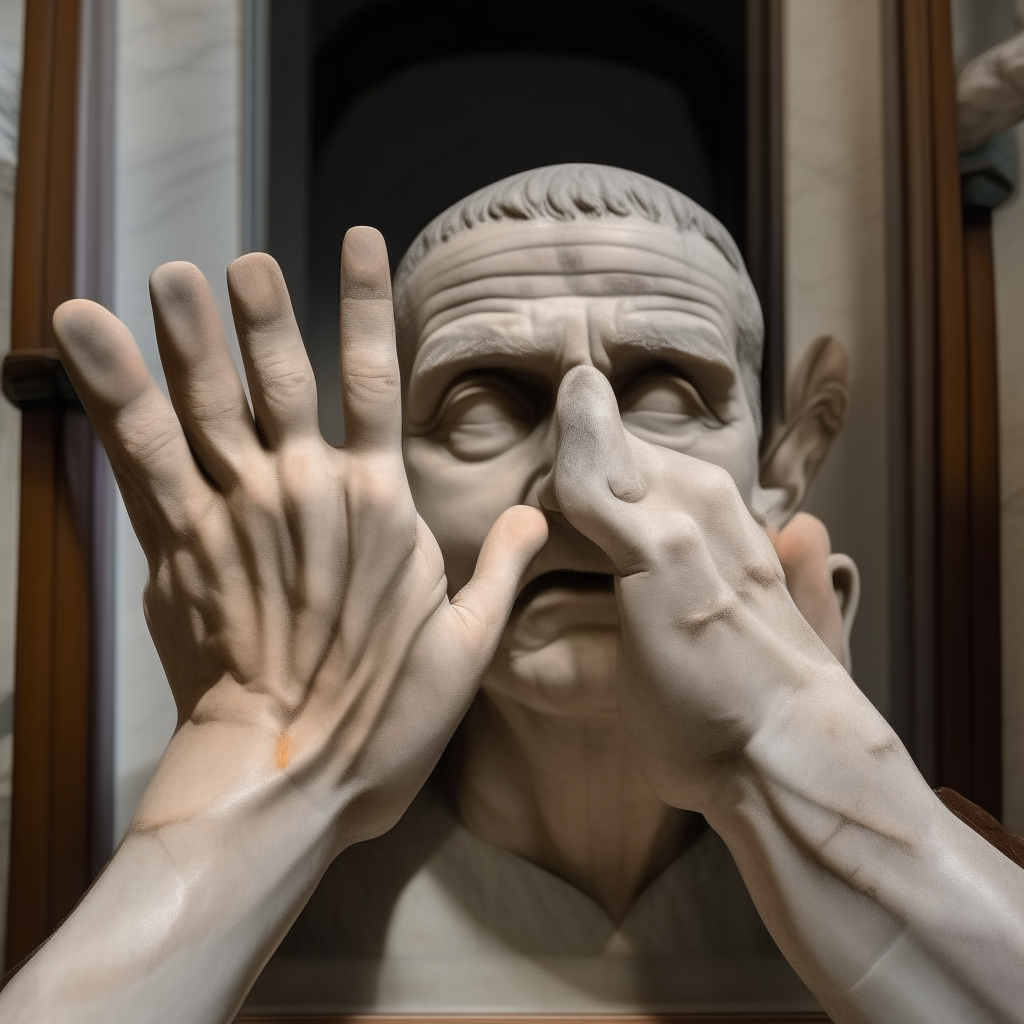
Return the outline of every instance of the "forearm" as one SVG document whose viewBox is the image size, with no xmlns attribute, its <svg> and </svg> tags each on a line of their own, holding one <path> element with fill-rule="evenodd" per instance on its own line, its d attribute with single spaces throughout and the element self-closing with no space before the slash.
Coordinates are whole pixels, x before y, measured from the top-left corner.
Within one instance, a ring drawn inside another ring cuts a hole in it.
<svg viewBox="0 0 1024 1024">
<path fill-rule="evenodd" d="M 838 1021 L 1021 1020 L 1024 990 L 1019 968 L 1024 959 L 1024 873 L 947 811 L 932 793 L 891 729 L 838 666 L 825 677 L 792 692 L 754 737 L 705 814 L 731 850 L 760 911 L 779 946 Z"/>
<path fill-rule="evenodd" d="M 0 994 L 0 1017 L 11 1022 L 167 1022 L 204 1024 L 230 1020 L 256 977 L 316 885 L 335 851 L 335 827 L 328 814 L 282 776 L 231 800 L 222 801 L 181 820 L 135 824 L 104 871 L 70 917 Z"/>
</svg>

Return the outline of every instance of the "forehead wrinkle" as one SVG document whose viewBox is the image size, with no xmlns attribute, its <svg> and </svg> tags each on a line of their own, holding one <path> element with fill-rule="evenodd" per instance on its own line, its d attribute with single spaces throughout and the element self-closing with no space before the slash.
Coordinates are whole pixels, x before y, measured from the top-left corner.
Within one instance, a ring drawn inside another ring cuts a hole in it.
<svg viewBox="0 0 1024 1024">
<path fill-rule="evenodd" d="M 507 334 L 502 329 L 491 326 L 478 326 L 475 322 L 485 315 L 493 317 L 501 317 L 507 322 L 514 320 L 526 323 L 529 319 L 521 308 L 516 308 L 507 297 L 487 296 L 483 298 L 460 303 L 454 302 L 431 313 L 417 334 L 417 352 L 428 346 L 439 343 L 442 339 L 435 341 L 434 336 L 448 325 L 462 320 L 474 322 L 466 332 L 472 334 L 491 332 L 501 335 Z"/>
<path fill-rule="evenodd" d="M 532 220 L 519 223 L 507 221 L 475 225 L 472 230 L 460 232 L 430 250 L 409 274 L 410 280 L 425 271 L 428 275 L 439 260 L 453 269 L 487 258 L 523 250 L 567 246 L 575 248 L 600 247 L 638 250 L 679 260 L 681 249 L 690 258 L 688 250 L 695 245 L 705 250 L 701 262 L 711 253 L 713 259 L 735 272 L 730 262 L 716 245 L 695 229 L 681 230 L 673 225 L 655 224 L 645 219 L 629 216 L 620 220 L 609 218 L 581 221 Z"/>
<path fill-rule="evenodd" d="M 426 291 L 428 298 L 452 288 L 482 280 L 512 278 L 527 276 L 581 276 L 589 274 L 622 274 L 671 279 L 686 280 L 692 277 L 718 280 L 721 275 L 692 259 L 688 253 L 682 255 L 642 245 L 613 245 L 606 242 L 571 244 L 545 244 L 507 249 L 450 263 L 443 268 L 427 274 L 418 291 Z M 725 269 L 730 277 L 736 274 L 722 257 L 720 270 Z M 571 265 L 572 271 L 567 275 L 566 266 Z M 644 258 L 637 261 L 638 254 Z"/>
<path fill-rule="evenodd" d="M 722 290 L 709 286 L 714 282 L 713 278 L 703 282 L 683 281 L 675 277 L 655 277 L 649 274 L 627 275 L 630 281 L 642 287 L 622 289 L 622 275 L 603 273 L 567 275 L 561 274 L 540 275 L 532 273 L 494 278 L 481 278 L 434 293 L 418 307 L 423 324 L 417 333 L 422 337 L 431 333 L 446 321 L 445 313 L 464 307 L 483 312 L 484 304 L 558 297 L 578 297 L 608 299 L 635 298 L 645 295 L 676 299 L 682 303 L 723 312 L 729 312 L 730 304 Z M 570 287 L 573 281 L 590 281 L 590 288 Z"/>
</svg>

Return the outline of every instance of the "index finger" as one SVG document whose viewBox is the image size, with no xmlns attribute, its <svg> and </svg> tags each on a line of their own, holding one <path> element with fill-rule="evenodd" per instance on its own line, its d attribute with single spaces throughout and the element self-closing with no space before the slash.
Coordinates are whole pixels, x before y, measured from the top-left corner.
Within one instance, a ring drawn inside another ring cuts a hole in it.
<svg viewBox="0 0 1024 1024">
<path fill-rule="evenodd" d="M 401 399 L 390 276 L 386 246 L 381 232 L 369 227 L 354 227 L 347 232 L 342 245 L 341 264 L 340 337 L 340 374 L 346 437 L 345 448 L 352 451 L 385 450 L 401 453 Z"/>
</svg>

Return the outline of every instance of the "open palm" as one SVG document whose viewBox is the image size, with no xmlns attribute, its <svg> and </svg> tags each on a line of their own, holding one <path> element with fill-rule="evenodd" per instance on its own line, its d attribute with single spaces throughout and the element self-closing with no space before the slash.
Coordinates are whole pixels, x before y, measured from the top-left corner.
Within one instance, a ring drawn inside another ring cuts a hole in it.
<svg viewBox="0 0 1024 1024">
<path fill-rule="evenodd" d="M 471 700 L 509 612 L 523 569 L 547 536 L 543 516 L 534 509 L 513 508 L 494 526 L 471 582 L 450 602 L 439 547 L 413 506 L 402 461 L 400 390 L 386 249 L 378 231 L 357 227 L 346 236 L 342 257 L 341 359 L 347 443 L 339 450 L 325 443 L 318 428 L 315 384 L 277 264 L 263 253 L 241 257 L 227 269 L 231 305 L 252 401 L 251 410 L 231 359 L 212 293 L 200 272 L 188 263 L 165 264 L 150 279 L 158 342 L 171 401 L 151 377 L 128 329 L 103 308 L 80 299 L 65 304 L 54 316 L 62 357 L 107 452 L 150 566 L 144 608 L 179 710 L 178 730 L 137 815 L 137 823 L 178 818 L 282 777 L 328 803 L 344 790 L 347 813 L 342 844 L 381 832 L 395 821 L 428 774 Z"/>
</svg>

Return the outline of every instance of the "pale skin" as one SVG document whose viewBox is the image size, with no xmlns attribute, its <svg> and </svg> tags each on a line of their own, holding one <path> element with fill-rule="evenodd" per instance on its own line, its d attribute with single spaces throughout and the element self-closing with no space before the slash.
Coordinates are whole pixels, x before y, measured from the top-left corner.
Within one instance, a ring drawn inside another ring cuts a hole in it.
<svg viewBox="0 0 1024 1024">
<path fill-rule="evenodd" d="M 227 1021 L 337 851 L 390 826 L 415 794 L 465 712 L 497 648 L 516 593 L 563 533 L 613 575 L 620 655 L 610 691 L 646 783 L 664 804 L 703 813 L 726 841 L 774 938 L 837 1021 L 1015 1020 L 1020 1018 L 1024 923 L 1024 873 L 944 810 L 893 735 L 794 605 L 772 544 L 747 507 L 756 485 L 756 463 L 717 465 L 623 429 L 629 418 L 598 360 L 572 359 L 560 371 L 550 419 L 554 441 L 528 492 L 539 508 L 510 503 L 466 523 L 472 541 L 456 554 L 421 489 L 413 452 L 407 452 L 413 494 L 402 465 L 399 381 L 391 323 L 386 253 L 377 233 L 357 228 L 345 243 L 341 346 L 348 441 L 338 452 L 318 438 L 312 379 L 275 265 L 258 254 L 233 263 L 228 279 L 255 412 L 253 423 L 229 360 L 208 290 L 194 268 L 175 264 L 157 272 L 152 290 L 174 409 L 161 396 L 125 328 L 88 302 L 66 304 L 55 318 L 63 357 L 107 449 L 152 568 L 145 606 L 180 710 L 180 724 L 124 843 L 78 909 L 0 995 L 5 1021 Z M 793 568 L 809 564 L 808 593 L 825 586 L 824 563 L 793 535 Z M 730 324 L 707 302 L 705 320 L 730 343 Z M 486 675 L 496 694 L 522 684 L 512 676 Z M 571 676 L 567 690 L 540 699 L 578 699 Z"/>
</svg>

